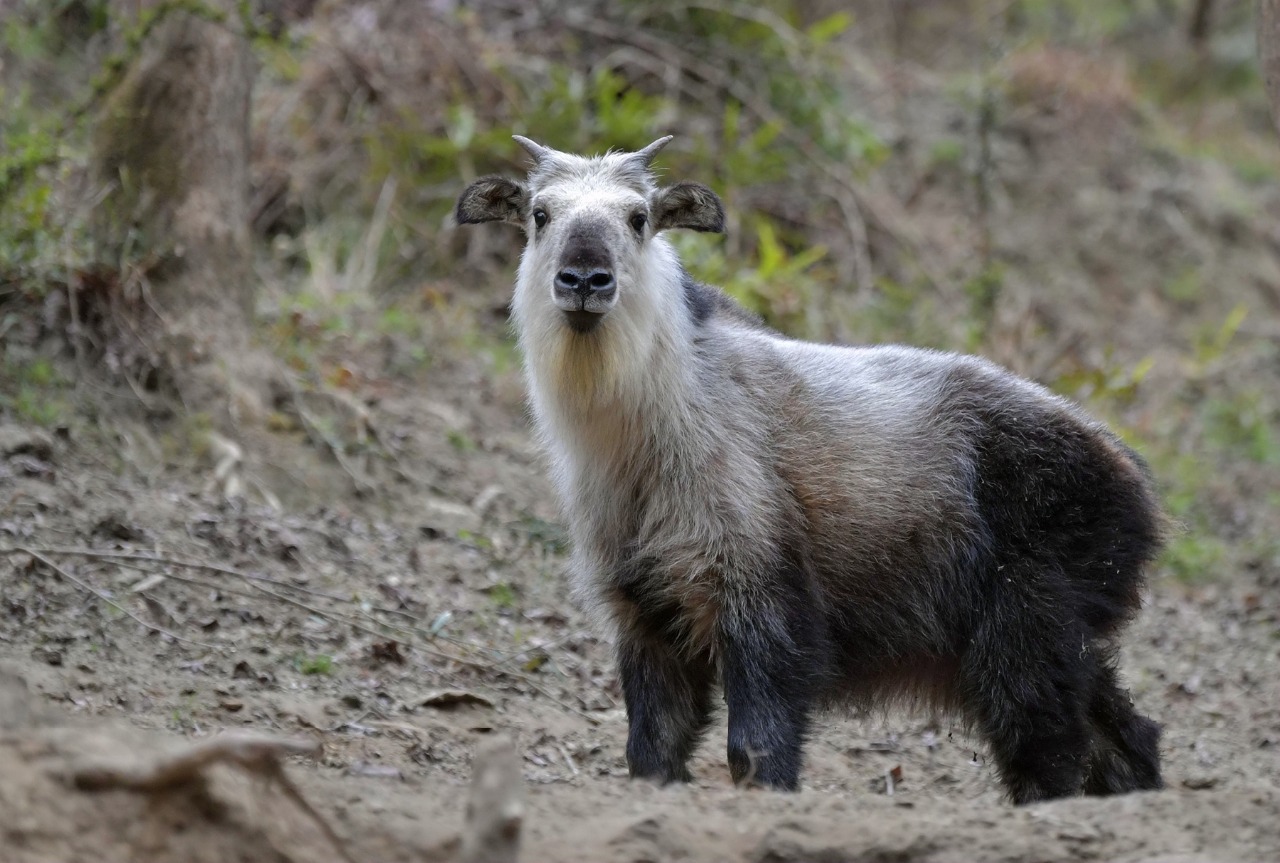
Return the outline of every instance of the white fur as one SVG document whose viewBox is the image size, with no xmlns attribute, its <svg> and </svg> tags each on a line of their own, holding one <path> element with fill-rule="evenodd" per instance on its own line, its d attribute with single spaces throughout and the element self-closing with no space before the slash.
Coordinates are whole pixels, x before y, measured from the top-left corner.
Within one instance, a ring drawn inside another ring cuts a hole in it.
<svg viewBox="0 0 1280 863">
<path fill-rule="evenodd" d="M 1050 412 L 1070 409 L 1048 393 L 978 359 L 902 347 L 847 348 L 796 342 L 720 312 L 699 325 L 686 302 L 679 259 L 662 236 L 634 237 L 626 218 L 654 189 L 627 171 L 621 154 L 589 159 L 557 153 L 531 175 L 529 210 L 545 207 L 551 217 L 540 235 L 530 220 L 513 300 L 514 318 L 526 364 L 533 416 L 569 519 L 574 548 L 573 577 L 579 598 L 611 619 L 607 596 L 619 566 L 638 554 L 659 562 L 663 592 L 685 609 L 691 638 L 711 649 L 710 618 L 750 606 L 751 592 L 788 535 L 803 529 L 816 566 L 841 575 L 824 581 L 838 595 L 845 572 L 858 573 L 857 560 L 889 568 L 917 533 L 928 538 L 915 564 L 939 571 L 920 603 L 897 602 L 862 583 L 848 588 L 873 613 L 902 617 L 902 630 L 941 645 L 950 563 L 979 540 L 973 524 L 973 456 L 967 420 L 942 408 L 949 371 L 960 369 L 998 383 L 1014 402 Z M 618 291 L 616 304 L 593 332 L 573 332 L 552 297 L 565 236 L 578 219 L 603 224 L 613 256 Z"/>
</svg>

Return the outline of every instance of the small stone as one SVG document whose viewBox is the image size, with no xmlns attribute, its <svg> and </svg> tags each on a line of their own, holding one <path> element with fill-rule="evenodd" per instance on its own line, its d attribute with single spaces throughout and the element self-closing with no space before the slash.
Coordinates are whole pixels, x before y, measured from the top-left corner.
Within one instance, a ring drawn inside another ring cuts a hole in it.
<svg viewBox="0 0 1280 863">
<path fill-rule="evenodd" d="M 0 457 L 7 458 L 18 455 L 28 455 L 40 460 L 49 460 L 53 453 L 53 439 L 41 430 L 9 424 L 0 426 Z"/>
<path fill-rule="evenodd" d="M 37 648 L 33 653 L 33 657 L 51 666 L 58 667 L 63 666 L 64 658 L 62 652 L 57 650 L 46 648 Z"/>
<path fill-rule="evenodd" d="M 1183 778 L 1182 785 L 1186 788 L 1192 790 L 1207 790 L 1216 787 L 1219 783 L 1219 778 L 1214 776 L 1206 775 L 1194 775 Z"/>
</svg>

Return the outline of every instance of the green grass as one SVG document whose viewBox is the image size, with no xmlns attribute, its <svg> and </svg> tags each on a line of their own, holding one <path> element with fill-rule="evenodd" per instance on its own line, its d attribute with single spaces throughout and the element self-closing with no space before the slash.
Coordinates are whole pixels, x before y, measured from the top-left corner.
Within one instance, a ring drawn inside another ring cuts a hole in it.
<svg viewBox="0 0 1280 863">
<path fill-rule="evenodd" d="M 305 675 L 331 675 L 334 670 L 334 661 L 331 656 L 324 654 L 319 654 L 312 656 L 298 656 L 295 660 L 295 669 Z"/>
</svg>

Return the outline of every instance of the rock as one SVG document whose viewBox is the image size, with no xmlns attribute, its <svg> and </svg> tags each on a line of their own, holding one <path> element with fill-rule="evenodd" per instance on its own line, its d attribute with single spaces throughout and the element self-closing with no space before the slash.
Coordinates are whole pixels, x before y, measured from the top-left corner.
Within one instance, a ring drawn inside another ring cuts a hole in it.
<svg viewBox="0 0 1280 863">
<path fill-rule="evenodd" d="M 10 424 L 0 425 L 0 457 L 7 458 L 17 455 L 29 455 L 42 460 L 47 460 L 53 455 L 53 439 L 41 430 Z"/>
<path fill-rule="evenodd" d="M 479 531 L 481 523 L 480 514 L 468 506 L 442 497 L 432 497 L 423 501 L 423 528 L 429 531 L 434 530 L 439 535 L 455 536 L 464 531 L 473 534 Z"/>
<path fill-rule="evenodd" d="M 25 727 L 31 720 L 30 698 L 27 680 L 16 667 L 0 666 L 0 729 L 15 729 Z"/>
</svg>

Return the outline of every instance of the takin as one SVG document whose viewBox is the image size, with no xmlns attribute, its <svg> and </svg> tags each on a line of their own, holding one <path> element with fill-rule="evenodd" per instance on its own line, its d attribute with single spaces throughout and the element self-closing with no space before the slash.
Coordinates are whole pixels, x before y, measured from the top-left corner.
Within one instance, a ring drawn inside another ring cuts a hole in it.
<svg viewBox="0 0 1280 863">
<path fill-rule="evenodd" d="M 511 303 L 537 432 L 570 525 L 574 595 L 610 626 L 629 722 L 626 754 L 631 775 L 665 783 L 691 779 L 687 764 L 712 714 L 717 683 L 728 709 L 728 763 L 734 781 L 790 790 L 798 787 L 805 735 L 815 709 L 921 704 L 953 715 L 982 736 L 1013 802 L 1161 788 L 1157 723 L 1137 713 L 1118 681 L 1115 637 L 1140 608 L 1145 568 L 1160 549 L 1163 517 L 1144 462 L 1109 430 L 1063 399 L 980 358 L 899 346 L 843 347 L 797 341 L 770 330 L 721 291 L 691 278 L 662 234 L 673 227 L 722 233 L 725 215 L 717 194 L 697 183 L 659 186 L 649 166 L 670 136 L 635 152 L 583 158 L 516 137 L 535 162 L 525 183 L 491 175 L 471 183 L 456 203 L 458 223 L 511 222 L 528 235 Z"/>
</svg>

